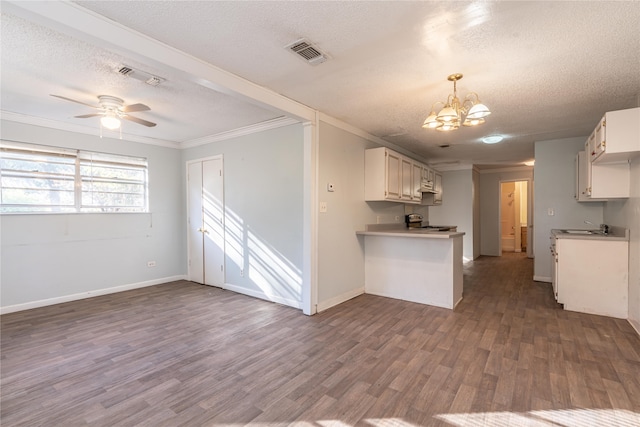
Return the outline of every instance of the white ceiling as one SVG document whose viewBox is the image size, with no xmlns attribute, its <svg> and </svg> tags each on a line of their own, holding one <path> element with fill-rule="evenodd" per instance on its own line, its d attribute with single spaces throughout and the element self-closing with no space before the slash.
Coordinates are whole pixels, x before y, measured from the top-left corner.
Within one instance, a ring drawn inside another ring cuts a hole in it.
<svg viewBox="0 0 640 427">
<path fill-rule="evenodd" d="M 285 116 L 303 119 L 304 106 L 310 107 L 439 164 L 511 165 L 533 158 L 533 141 L 588 135 L 604 112 L 640 105 L 640 1 L 540 2 L 252 1 L 85 1 L 60 4 L 2 2 L 2 111 L 95 128 L 97 119 L 72 119 L 74 115 L 89 113 L 86 107 L 47 96 L 52 93 L 95 105 L 95 95 L 106 94 L 123 98 L 127 104 L 140 102 L 151 106 L 150 111 L 134 114 L 159 124 L 152 129 L 125 122 L 125 134 L 182 144 Z M 465 76 L 458 84 L 459 96 L 474 90 L 493 112 L 482 126 L 441 133 L 420 128 L 433 102 L 444 101 L 453 88 L 446 76 L 458 72 Z M 312 67 L 283 47 L 301 37 L 308 38 L 331 57 L 327 62 Z M 155 88 L 113 72 L 122 63 L 167 79 Z M 498 133 L 506 136 L 504 142 L 491 146 L 480 143 L 481 137 Z"/>
</svg>

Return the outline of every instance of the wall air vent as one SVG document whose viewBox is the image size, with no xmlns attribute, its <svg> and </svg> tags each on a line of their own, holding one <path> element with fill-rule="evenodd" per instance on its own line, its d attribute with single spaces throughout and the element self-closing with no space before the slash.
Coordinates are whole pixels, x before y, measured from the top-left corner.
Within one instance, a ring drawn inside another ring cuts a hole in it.
<svg viewBox="0 0 640 427">
<path fill-rule="evenodd" d="M 165 79 L 151 74 L 141 70 L 135 69 L 132 67 L 125 65 L 120 65 L 115 71 L 120 74 L 143 82 L 152 86 L 157 86 L 166 80 Z"/>
<path fill-rule="evenodd" d="M 317 65 L 324 62 L 328 59 L 328 55 L 327 55 L 321 51 L 309 41 L 305 39 L 300 39 L 286 46 L 285 47 L 308 63 L 312 65 Z"/>
</svg>

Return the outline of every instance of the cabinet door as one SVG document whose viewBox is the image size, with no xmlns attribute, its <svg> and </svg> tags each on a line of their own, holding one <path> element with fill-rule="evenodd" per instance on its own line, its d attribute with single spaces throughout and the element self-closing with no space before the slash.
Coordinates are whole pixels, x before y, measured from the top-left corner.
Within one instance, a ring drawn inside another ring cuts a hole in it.
<svg viewBox="0 0 640 427">
<path fill-rule="evenodd" d="M 403 157 L 401 160 L 401 190 L 402 188 L 401 199 L 404 200 L 411 200 L 413 192 L 412 173 L 413 166 L 411 160 Z"/>
<path fill-rule="evenodd" d="M 401 177 L 400 178 L 401 170 L 401 156 L 398 154 L 388 150 L 386 157 L 386 199 L 400 199 L 401 197 L 400 191 Z"/>
<path fill-rule="evenodd" d="M 419 163 L 413 163 L 412 182 L 412 200 L 420 201 L 422 197 L 421 188 L 422 174 L 423 170 L 423 166 Z"/>
<path fill-rule="evenodd" d="M 434 186 L 435 191 L 434 198 L 434 204 L 441 204 L 442 202 L 442 192 L 443 194 L 442 185 L 442 176 L 441 174 L 436 172 L 434 175 L 435 175 Z"/>
</svg>

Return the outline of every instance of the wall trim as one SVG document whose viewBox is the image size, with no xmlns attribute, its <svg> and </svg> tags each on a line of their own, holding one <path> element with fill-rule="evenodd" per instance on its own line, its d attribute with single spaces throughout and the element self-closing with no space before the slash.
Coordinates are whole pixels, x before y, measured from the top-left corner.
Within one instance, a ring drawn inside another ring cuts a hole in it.
<svg viewBox="0 0 640 427">
<path fill-rule="evenodd" d="M 326 310 L 334 306 L 338 305 L 356 297 L 365 293 L 365 289 L 363 285 L 362 287 L 351 290 L 328 300 L 321 302 L 317 304 L 317 312 L 321 312 Z"/>
<path fill-rule="evenodd" d="M 147 281 L 134 283 L 95 290 L 74 294 L 23 303 L 4 307 L 0 307 L 0 314 L 4 314 L 42 307 L 94 297 L 136 289 L 146 287 L 152 286 L 180 280 L 187 280 L 186 275 L 176 275 Z"/>
<path fill-rule="evenodd" d="M 534 275 L 533 280 L 539 282 L 541 282 L 552 283 L 552 279 L 551 277 L 543 276 L 538 276 Z"/>
<path fill-rule="evenodd" d="M 298 309 L 302 309 L 301 301 L 297 301 L 292 299 L 285 298 L 275 295 L 270 295 L 263 292 L 249 289 L 236 285 L 226 283 L 223 285 L 223 289 L 264 300 L 277 303 Z"/>
<path fill-rule="evenodd" d="M 629 318 L 627 320 L 635 331 L 640 337 L 640 322 L 637 322 Z"/>
<path fill-rule="evenodd" d="M 298 120 L 284 116 L 232 130 L 185 141 L 180 144 L 179 148 L 184 149 L 195 147 L 208 144 L 227 140 L 238 137 L 261 132 L 268 130 L 300 123 Z"/>
</svg>

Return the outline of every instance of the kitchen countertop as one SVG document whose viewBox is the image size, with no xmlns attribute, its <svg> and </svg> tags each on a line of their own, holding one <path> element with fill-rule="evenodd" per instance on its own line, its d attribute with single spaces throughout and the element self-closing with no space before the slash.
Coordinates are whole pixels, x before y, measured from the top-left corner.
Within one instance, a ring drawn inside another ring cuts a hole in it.
<svg viewBox="0 0 640 427">
<path fill-rule="evenodd" d="M 568 230 L 566 229 L 552 229 L 551 233 L 553 237 L 561 239 L 590 240 L 624 241 L 629 241 L 629 230 L 622 227 L 611 226 L 608 234 L 599 234 L 599 229 L 593 230 L 597 232 L 593 234 L 566 233 L 561 230 Z M 567 229 L 571 230 L 583 231 L 588 229 Z"/>
<path fill-rule="evenodd" d="M 439 231 L 433 230 L 426 228 L 408 228 L 403 224 L 393 223 L 395 224 L 367 224 L 365 227 L 365 231 L 357 231 L 356 235 L 370 235 L 394 237 L 422 238 L 437 239 L 450 239 L 463 236 L 465 232 Z"/>
</svg>

